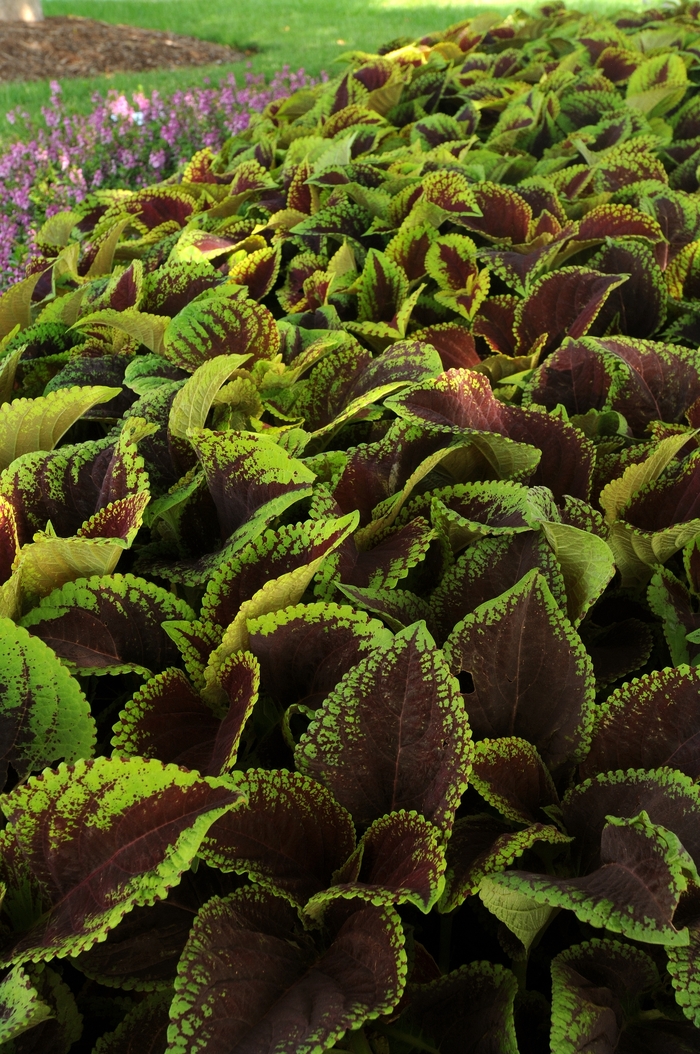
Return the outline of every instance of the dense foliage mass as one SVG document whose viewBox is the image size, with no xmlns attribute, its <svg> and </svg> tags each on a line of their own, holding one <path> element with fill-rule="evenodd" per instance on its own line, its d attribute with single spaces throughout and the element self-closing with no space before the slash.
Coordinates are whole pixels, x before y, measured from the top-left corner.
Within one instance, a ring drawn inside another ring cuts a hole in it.
<svg viewBox="0 0 700 1054">
<path fill-rule="evenodd" d="M 1 812 L 0 1040 L 8 1053 L 313 1054 L 329 1049 L 365 1054 L 679 1053 L 700 1050 L 700 322 L 700 27 L 696 5 L 602 22 L 550 6 L 537 17 L 477 18 L 417 43 L 393 42 L 376 55 L 352 54 L 341 77 L 275 102 L 217 155 L 205 147 L 173 178 L 145 190 L 102 190 L 44 224 L 31 273 L 0 298 L 0 655 Z"/>
</svg>

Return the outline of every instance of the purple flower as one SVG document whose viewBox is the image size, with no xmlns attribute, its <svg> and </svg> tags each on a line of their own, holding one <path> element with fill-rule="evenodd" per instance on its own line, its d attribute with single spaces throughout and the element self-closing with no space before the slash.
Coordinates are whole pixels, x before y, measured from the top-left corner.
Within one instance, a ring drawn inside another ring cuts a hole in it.
<svg viewBox="0 0 700 1054">
<path fill-rule="evenodd" d="M 294 73 L 286 66 L 266 84 L 262 76 L 247 72 L 242 86 L 231 73 L 217 85 L 180 91 L 165 99 L 158 93 L 134 92 L 130 99 L 123 93 L 111 89 L 106 98 L 94 93 L 92 111 L 86 115 L 69 114 L 63 102 L 60 83 L 51 81 L 49 104 L 42 108 L 42 120 L 35 122 L 18 107 L 5 116 L 18 138 L 0 153 L 0 292 L 23 276 L 26 262 L 37 250 L 34 237 L 47 217 L 73 207 L 94 190 L 118 187 L 133 190 L 168 178 L 196 152 L 206 146 L 217 152 L 227 138 L 246 129 L 252 116 L 262 112 L 271 101 L 288 96 L 299 88 L 316 83 L 302 69 Z"/>
</svg>

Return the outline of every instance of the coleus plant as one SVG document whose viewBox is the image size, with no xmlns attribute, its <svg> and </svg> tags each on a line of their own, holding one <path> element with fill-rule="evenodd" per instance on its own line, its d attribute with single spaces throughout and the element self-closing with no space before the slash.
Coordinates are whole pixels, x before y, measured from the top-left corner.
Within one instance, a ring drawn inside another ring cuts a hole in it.
<svg viewBox="0 0 700 1054">
<path fill-rule="evenodd" d="M 342 75 L 271 105 L 217 154 L 206 147 L 162 185 L 98 193 L 43 224 L 29 274 L 0 297 L 0 885 L 0 1042 L 8 1053 L 407 1054 L 563 1054 L 700 1051 L 700 253 L 700 27 L 695 3 L 601 20 L 549 4 L 536 16 L 483 14 L 417 41 L 393 41 L 375 54 L 350 52 Z"/>
</svg>

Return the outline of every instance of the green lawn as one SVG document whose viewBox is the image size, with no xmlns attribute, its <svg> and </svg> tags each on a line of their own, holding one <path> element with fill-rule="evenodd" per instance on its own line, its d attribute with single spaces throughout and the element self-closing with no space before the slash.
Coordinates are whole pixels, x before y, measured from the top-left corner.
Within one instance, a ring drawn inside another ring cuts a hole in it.
<svg viewBox="0 0 700 1054">
<path fill-rule="evenodd" d="M 287 63 L 293 70 L 302 67 L 315 76 L 323 69 L 334 72 L 333 60 L 350 48 L 376 50 L 377 45 L 400 36 L 418 36 L 488 9 L 504 16 L 517 5 L 492 1 L 464 4 L 449 0 L 343 0 L 342 4 L 332 4 L 325 0 L 205 0 L 130 0 L 43 0 L 46 16 L 71 14 L 187 34 L 240 47 L 257 47 L 248 69 L 268 77 Z M 157 88 L 165 93 L 184 87 L 200 85 L 206 76 L 216 81 L 231 70 L 242 78 L 247 67 L 245 63 L 163 72 L 115 75 L 84 80 L 63 80 L 64 99 L 72 110 L 88 111 L 93 90 L 104 93 L 111 87 L 126 91 Z M 20 104 L 34 114 L 48 100 L 48 81 L 44 82 L 15 82 L 0 85 L 0 113 Z M 575 5 L 581 10 L 611 11 L 625 4 L 614 0 L 585 0 Z M 535 5 L 527 0 L 519 5 L 527 9 Z M 0 124 L 0 140 L 6 131 Z"/>
</svg>

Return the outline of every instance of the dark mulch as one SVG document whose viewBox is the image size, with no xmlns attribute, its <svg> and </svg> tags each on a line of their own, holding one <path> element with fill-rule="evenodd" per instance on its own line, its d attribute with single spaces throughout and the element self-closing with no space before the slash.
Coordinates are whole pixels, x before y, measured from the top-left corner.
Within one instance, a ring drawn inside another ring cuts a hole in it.
<svg viewBox="0 0 700 1054">
<path fill-rule="evenodd" d="M 0 22 L 0 82 L 72 77 L 87 77 L 123 71 L 139 71 L 236 62 L 251 54 L 200 39 L 130 26 L 110 24 L 86 18 L 68 16 L 64 17 L 49 17 L 38 23 Z"/>
</svg>

